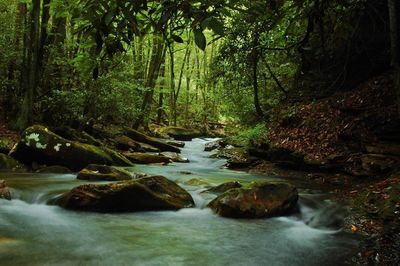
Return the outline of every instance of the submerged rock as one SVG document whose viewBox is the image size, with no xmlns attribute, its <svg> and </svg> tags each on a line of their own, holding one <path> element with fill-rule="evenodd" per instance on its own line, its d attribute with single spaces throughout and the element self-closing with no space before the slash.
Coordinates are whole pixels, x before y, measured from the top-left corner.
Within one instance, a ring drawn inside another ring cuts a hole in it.
<svg viewBox="0 0 400 266">
<path fill-rule="evenodd" d="M 239 182 L 235 181 L 233 181 L 231 182 L 223 183 L 223 184 L 213 187 L 202 192 L 203 193 L 213 193 L 220 194 L 225 192 L 231 189 L 236 188 L 241 188 L 242 186 Z"/>
<path fill-rule="evenodd" d="M 191 186 L 210 186 L 210 183 L 207 181 L 203 179 L 197 178 L 192 178 L 192 179 L 184 181 L 183 180 L 183 184 Z"/>
<path fill-rule="evenodd" d="M 120 181 L 133 179 L 129 172 L 126 171 L 115 167 L 110 166 L 102 165 L 91 164 L 79 172 L 77 176 L 77 179 L 83 180 L 94 181 Z"/>
<path fill-rule="evenodd" d="M 4 180 L 0 180 L 0 199 L 12 200 L 11 199 L 11 193 L 5 181 Z"/>
<path fill-rule="evenodd" d="M 231 189 L 222 194 L 212 201 L 208 205 L 214 212 L 224 217 L 239 218 L 263 218 L 287 214 L 294 209 L 298 200 L 298 194 L 297 190 L 292 184 L 285 183 L 261 182 L 259 183 L 254 183 L 248 187 L 238 188 Z"/>
<path fill-rule="evenodd" d="M 55 165 L 56 166 L 50 166 L 41 168 L 36 171 L 38 173 L 50 173 L 63 174 L 67 174 L 73 172 L 68 168 L 63 166 L 59 166 Z"/>
<path fill-rule="evenodd" d="M 141 164 L 148 164 L 163 163 L 167 164 L 170 163 L 170 159 L 169 158 L 162 155 L 152 154 L 150 154 L 135 152 L 133 153 L 124 153 L 124 157 L 125 156 L 131 161 L 134 163 Z"/>
<path fill-rule="evenodd" d="M 80 170 L 90 164 L 100 164 L 124 166 L 132 166 L 132 163 L 126 158 L 120 154 L 110 149 L 103 147 L 99 147 L 74 141 L 67 140 L 52 132 L 43 126 L 36 125 L 26 129 L 23 133 L 20 141 L 12 152 L 11 156 L 27 164 L 31 164 L 35 162 L 46 165 L 61 165 L 73 170 Z"/>
<path fill-rule="evenodd" d="M 177 210 L 183 208 L 194 207 L 194 202 L 189 193 L 175 183 L 162 176 L 153 176 L 151 177 L 146 177 L 135 180 L 121 182 L 103 185 L 96 185 L 92 184 L 79 186 L 64 194 L 57 202 L 61 206 L 67 209 L 83 211 L 104 212 L 128 212 L 143 211 L 166 210 Z"/>
</svg>

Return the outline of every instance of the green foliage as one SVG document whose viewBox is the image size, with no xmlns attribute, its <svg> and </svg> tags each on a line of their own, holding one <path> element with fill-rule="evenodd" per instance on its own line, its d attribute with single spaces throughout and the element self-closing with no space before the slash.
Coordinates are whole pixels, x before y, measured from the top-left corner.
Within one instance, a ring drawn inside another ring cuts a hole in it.
<svg viewBox="0 0 400 266">
<path fill-rule="evenodd" d="M 194 31 L 195 41 L 196 45 L 202 50 L 204 51 L 206 47 L 206 38 L 203 32 L 199 29 L 195 29 Z"/>
<path fill-rule="evenodd" d="M 255 147 L 259 145 L 264 145 L 267 143 L 269 143 L 267 135 L 267 129 L 265 125 L 265 123 L 260 123 L 256 125 L 256 126 L 248 128 L 238 127 L 235 129 L 231 129 L 232 132 L 234 136 L 230 141 L 238 145 L 250 147 Z"/>
<path fill-rule="evenodd" d="M 83 108 L 85 99 L 87 96 L 87 91 L 82 89 L 62 90 L 58 90 L 54 89 L 51 95 L 45 96 L 41 103 L 43 107 L 43 120 L 50 124 L 59 125 L 65 124 L 66 121 L 72 122 L 73 121 L 83 121 Z"/>
<path fill-rule="evenodd" d="M 141 99 L 144 89 L 138 83 L 133 82 L 134 78 L 128 63 L 124 62 L 124 57 L 117 58 L 113 61 L 103 62 L 103 68 L 109 68 L 119 61 L 119 65 L 112 71 L 109 71 L 100 76 L 98 80 L 87 79 L 88 72 L 84 65 L 83 60 L 81 65 L 76 65 L 77 61 L 72 61 L 73 65 L 65 64 L 60 66 L 63 73 L 67 69 L 77 74 L 77 79 L 72 80 L 66 75 L 67 80 L 62 79 L 59 83 L 62 86 L 58 89 L 53 89 L 50 94 L 44 97 L 40 104 L 42 112 L 44 115 L 43 119 L 48 123 L 53 124 L 61 124 L 73 121 L 77 121 L 84 123 L 92 118 L 100 122 L 130 124 L 139 113 Z"/>
</svg>

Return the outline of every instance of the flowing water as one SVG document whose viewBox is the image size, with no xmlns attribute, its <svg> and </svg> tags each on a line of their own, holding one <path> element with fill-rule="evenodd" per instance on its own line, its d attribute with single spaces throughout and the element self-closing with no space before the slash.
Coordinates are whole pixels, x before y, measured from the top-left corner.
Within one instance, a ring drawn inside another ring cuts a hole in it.
<svg viewBox="0 0 400 266">
<path fill-rule="evenodd" d="M 47 201 L 76 186 L 86 182 L 76 180 L 75 175 L 43 174 L 0 174 L 0 179 L 5 179 L 12 189 L 14 200 L 10 201 L 0 200 L 0 265 L 247 265 L 343 265 L 355 250 L 358 241 L 351 236 L 341 231 L 337 225 L 345 214 L 343 209 L 329 201 L 329 193 L 313 189 L 300 189 L 299 213 L 288 217 L 254 220 L 220 218 L 204 206 L 215 196 L 201 192 L 207 184 L 192 186 L 184 184 L 186 180 L 197 178 L 214 185 L 233 180 L 248 182 L 268 178 L 220 168 L 226 161 L 208 158 L 211 153 L 203 151 L 205 143 L 212 140 L 197 139 L 187 143 L 181 154 L 192 161 L 188 164 L 172 164 L 168 166 L 134 166 L 130 171 L 164 175 L 180 184 L 191 193 L 196 203 L 196 208 L 177 211 L 146 212 L 123 214 L 108 214 L 86 213 L 63 210 L 59 207 L 47 205 Z"/>
</svg>

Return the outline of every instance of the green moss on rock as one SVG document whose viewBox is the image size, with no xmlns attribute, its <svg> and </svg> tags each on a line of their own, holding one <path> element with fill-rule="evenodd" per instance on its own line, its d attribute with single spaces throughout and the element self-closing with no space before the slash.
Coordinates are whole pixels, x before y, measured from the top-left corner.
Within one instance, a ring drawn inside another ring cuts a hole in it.
<svg viewBox="0 0 400 266">
<path fill-rule="evenodd" d="M 83 211 L 102 212 L 128 212 L 143 211 L 166 210 L 177 210 L 183 208 L 194 207 L 194 202 L 190 194 L 175 183 L 162 176 L 154 176 L 150 177 L 146 177 L 135 180 L 127 181 L 104 185 L 96 185 L 92 184 L 79 186 L 64 194 L 57 202 L 61 206 L 67 209 Z"/>
<path fill-rule="evenodd" d="M 114 151 L 109 149 L 67 140 L 52 132 L 47 127 L 36 125 L 25 130 L 22 135 L 21 140 L 12 154 L 13 157 L 28 164 L 35 162 L 47 165 L 61 165 L 73 170 L 80 170 L 90 164 L 100 164 L 126 166 L 132 166 L 131 162 L 123 156 Z"/>
<path fill-rule="evenodd" d="M 224 217 L 239 218 L 264 218 L 282 215 L 286 214 L 293 210 L 297 203 L 298 199 L 298 193 L 296 188 L 292 185 L 287 183 L 269 182 L 262 182 L 258 183 L 254 183 L 247 187 L 229 189 L 211 202 L 208 205 L 214 212 Z"/>
<path fill-rule="evenodd" d="M 77 176 L 77 179 L 83 180 L 96 181 L 117 181 L 130 180 L 133 178 L 132 177 L 129 172 L 126 171 L 122 169 L 119 169 L 115 167 L 103 165 L 98 165 L 93 164 L 89 165 L 80 171 Z"/>
</svg>

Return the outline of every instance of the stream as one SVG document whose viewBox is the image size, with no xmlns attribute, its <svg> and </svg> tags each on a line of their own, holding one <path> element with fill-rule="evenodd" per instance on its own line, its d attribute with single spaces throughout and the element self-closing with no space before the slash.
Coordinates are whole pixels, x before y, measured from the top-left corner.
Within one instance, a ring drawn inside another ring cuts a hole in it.
<svg viewBox="0 0 400 266">
<path fill-rule="evenodd" d="M 74 187 L 88 182 L 77 180 L 75 175 L 19 173 L 0 173 L 0 179 L 5 179 L 12 190 L 14 201 L 0 200 L 0 262 L 1 266 L 12 265 L 259 265 L 345 265 L 345 261 L 354 254 L 359 241 L 352 235 L 341 231 L 338 224 L 345 214 L 345 209 L 331 202 L 329 193 L 321 189 L 300 188 L 299 212 L 288 217 L 253 220 L 220 218 L 205 207 L 216 195 L 201 193 L 207 184 L 185 185 L 186 181 L 195 178 L 216 185 L 229 181 L 236 180 L 243 183 L 267 179 L 276 180 L 280 178 L 253 175 L 243 172 L 222 169 L 225 160 L 208 158 L 212 152 L 204 152 L 204 145 L 213 139 L 195 139 L 182 149 L 182 156 L 190 159 L 191 163 L 175 163 L 167 166 L 153 165 L 138 165 L 128 169 L 133 172 L 163 175 L 176 181 L 193 195 L 197 208 L 174 211 L 145 212 L 121 214 L 103 214 L 68 211 L 56 206 L 46 205 L 47 201 Z"/>
</svg>

